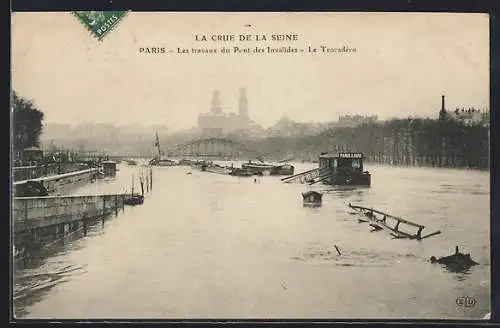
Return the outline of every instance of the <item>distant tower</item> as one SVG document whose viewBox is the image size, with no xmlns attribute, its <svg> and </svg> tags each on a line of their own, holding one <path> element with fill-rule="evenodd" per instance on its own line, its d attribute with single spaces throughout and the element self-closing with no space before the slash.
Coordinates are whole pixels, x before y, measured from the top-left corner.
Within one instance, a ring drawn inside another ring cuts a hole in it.
<svg viewBox="0 0 500 328">
<path fill-rule="evenodd" d="M 245 119 L 248 120 L 248 102 L 246 93 L 246 89 L 242 87 L 241 89 L 240 87 L 239 102 L 239 115 L 240 117 Z"/>
<path fill-rule="evenodd" d="M 442 97 L 442 102 L 441 109 L 439 113 L 439 118 L 440 120 L 444 120 L 446 118 L 447 114 L 445 108 L 445 97 L 444 95 L 440 96 Z"/>
<path fill-rule="evenodd" d="M 221 108 L 220 103 L 219 94 L 217 90 L 216 89 L 213 93 L 211 107 L 212 105 L 211 112 L 215 114 L 220 114 L 221 112 Z"/>
</svg>

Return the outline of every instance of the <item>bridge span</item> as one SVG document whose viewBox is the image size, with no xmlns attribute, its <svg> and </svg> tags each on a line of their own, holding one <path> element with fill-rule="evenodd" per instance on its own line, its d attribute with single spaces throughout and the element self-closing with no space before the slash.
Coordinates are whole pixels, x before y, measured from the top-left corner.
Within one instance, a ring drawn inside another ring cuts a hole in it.
<svg viewBox="0 0 500 328">
<path fill-rule="evenodd" d="M 162 156 L 171 159 L 183 159 L 232 160 L 252 159 L 264 157 L 264 154 L 257 150 L 252 146 L 245 143 L 225 138 L 202 138 L 189 141 L 175 145 L 162 151 Z M 149 156 L 139 155 L 121 155 L 110 155 L 109 158 L 116 160 L 121 160 L 133 158 L 138 159 L 150 159 L 158 155 L 154 154 Z"/>
</svg>

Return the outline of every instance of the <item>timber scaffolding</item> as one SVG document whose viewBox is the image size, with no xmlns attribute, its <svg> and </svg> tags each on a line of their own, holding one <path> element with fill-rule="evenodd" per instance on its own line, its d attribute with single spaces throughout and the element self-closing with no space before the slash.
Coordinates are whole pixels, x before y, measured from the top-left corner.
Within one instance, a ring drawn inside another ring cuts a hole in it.
<svg viewBox="0 0 500 328">
<path fill-rule="evenodd" d="M 282 178 L 281 181 L 285 183 L 307 183 L 311 185 L 327 180 L 329 177 L 329 172 L 328 168 L 316 168 L 290 176 Z"/>
<path fill-rule="evenodd" d="M 434 232 L 422 237 L 422 230 L 426 227 L 424 226 L 383 212 L 374 209 L 361 206 L 353 205 L 349 202 L 348 207 L 356 211 L 354 214 L 359 214 L 363 216 L 363 219 L 359 219 L 360 222 L 368 222 L 373 229 L 372 231 L 385 230 L 389 232 L 394 238 L 399 239 L 403 238 L 421 240 L 442 233 L 439 231 Z M 413 234 L 399 230 L 401 223 L 414 228 L 417 228 L 417 232 Z M 389 225 L 389 219 L 396 223 L 393 226 Z M 381 216 L 381 218 L 377 217 L 375 213 Z"/>
</svg>

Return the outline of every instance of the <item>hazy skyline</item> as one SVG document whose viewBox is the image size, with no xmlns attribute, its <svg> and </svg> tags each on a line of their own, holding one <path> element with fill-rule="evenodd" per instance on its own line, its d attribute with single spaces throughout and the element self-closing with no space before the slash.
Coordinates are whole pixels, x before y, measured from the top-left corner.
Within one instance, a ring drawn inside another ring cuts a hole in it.
<svg viewBox="0 0 500 328">
<path fill-rule="evenodd" d="M 436 116 L 441 106 L 441 94 L 446 95 L 447 110 L 452 110 L 457 106 L 489 108 L 489 23 L 487 14 L 417 13 L 158 13 L 130 12 L 116 28 L 99 43 L 71 13 L 12 13 L 12 87 L 21 96 L 32 100 L 45 114 L 45 123 L 77 124 L 82 122 L 124 124 L 165 124 L 172 130 L 186 129 L 197 125 L 197 115 L 209 111 L 213 89 L 218 90 L 223 111 L 238 112 L 238 88 L 245 87 L 247 91 L 249 117 L 266 128 L 284 116 L 299 122 L 336 121 L 339 115 L 352 114 L 378 115 L 382 119 L 398 116 Z M 253 48 L 257 45 L 279 47 L 280 42 L 195 42 L 195 35 L 215 33 L 236 34 L 297 34 L 300 40 L 282 45 L 296 47 L 321 46 L 358 48 L 356 53 L 339 55 L 283 54 L 222 54 L 212 55 L 174 54 L 177 48 L 236 46 Z M 139 54 L 139 48 L 156 46 L 174 50 L 173 54 Z"/>
</svg>

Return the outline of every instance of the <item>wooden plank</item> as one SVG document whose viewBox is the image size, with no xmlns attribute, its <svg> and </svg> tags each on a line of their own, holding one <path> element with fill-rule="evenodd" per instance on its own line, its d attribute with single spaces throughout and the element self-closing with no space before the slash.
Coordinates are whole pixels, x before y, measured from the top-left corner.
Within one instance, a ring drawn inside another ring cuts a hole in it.
<svg viewBox="0 0 500 328">
<path fill-rule="evenodd" d="M 403 223 L 414 226 L 420 228 L 425 228 L 425 226 L 397 217 L 381 211 L 373 209 L 360 206 L 354 205 L 349 204 L 349 207 L 356 209 L 360 209 L 361 210 L 375 213 L 383 215 L 387 217 L 387 218 L 391 218 Z"/>
<path fill-rule="evenodd" d="M 286 181 L 297 178 L 300 178 L 308 174 L 313 174 L 320 171 L 320 169 L 319 168 L 315 168 L 313 169 L 296 174 L 291 176 L 286 177 L 279 179 L 282 181 Z"/>
</svg>

